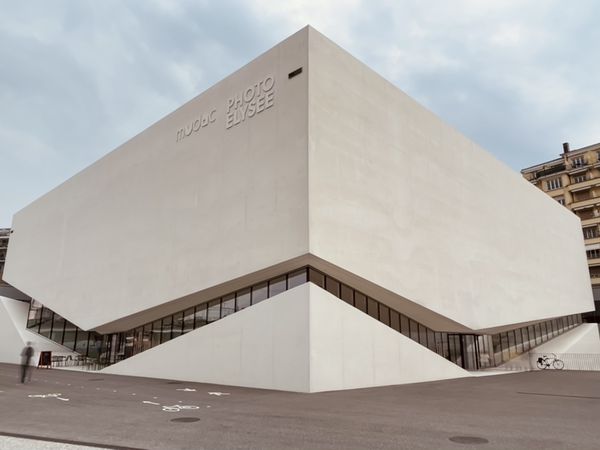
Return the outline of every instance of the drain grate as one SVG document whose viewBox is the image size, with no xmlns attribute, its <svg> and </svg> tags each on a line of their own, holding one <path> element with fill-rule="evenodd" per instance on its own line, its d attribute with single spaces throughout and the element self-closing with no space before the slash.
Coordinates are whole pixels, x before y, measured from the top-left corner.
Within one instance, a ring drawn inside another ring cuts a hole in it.
<svg viewBox="0 0 600 450">
<path fill-rule="evenodd" d="M 487 439 L 479 437 L 471 436 L 454 436 L 449 438 L 449 440 L 456 443 L 465 444 L 485 444 L 490 442 Z"/>
<path fill-rule="evenodd" d="M 200 421 L 200 419 L 195 417 L 182 417 L 180 418 L 175 418 L 170 420 L 171 422 L 180 423 L 188 423 Z"/>
</svg>

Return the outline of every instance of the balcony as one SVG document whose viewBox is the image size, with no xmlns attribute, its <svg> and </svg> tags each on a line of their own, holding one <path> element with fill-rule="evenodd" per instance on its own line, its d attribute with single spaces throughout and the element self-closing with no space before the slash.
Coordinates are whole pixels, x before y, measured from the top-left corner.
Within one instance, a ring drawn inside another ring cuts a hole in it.
<svg viewBox="0 0 600 450">
<path fill-rule="evenodd" d="M 592 167 L 586 162 L 578 164 L 570 164 L 569 167 L 568 171 L 569 175 L 573 174 L 582 173 L 586 171 Z"/>
</svg>

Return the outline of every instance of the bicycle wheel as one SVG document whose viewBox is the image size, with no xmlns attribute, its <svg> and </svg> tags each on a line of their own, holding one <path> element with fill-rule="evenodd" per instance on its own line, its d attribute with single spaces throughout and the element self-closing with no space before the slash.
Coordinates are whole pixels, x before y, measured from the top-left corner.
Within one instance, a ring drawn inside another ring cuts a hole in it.
<svg viewBox="0 0 600 450">
<path fill-rule="evenodd" d="M 541 370 L 545 369 L 547 366 L 543 360 L 539 360 L 538 358 L 537 364 L 537 368 Z"/>
<path fill-rule="evenodd" d="M 564 363 L 562 360 L 556 359 L 553 363 L 553 368 L 558 370 L 562 370 L 564 367 Z"/>
</svg>

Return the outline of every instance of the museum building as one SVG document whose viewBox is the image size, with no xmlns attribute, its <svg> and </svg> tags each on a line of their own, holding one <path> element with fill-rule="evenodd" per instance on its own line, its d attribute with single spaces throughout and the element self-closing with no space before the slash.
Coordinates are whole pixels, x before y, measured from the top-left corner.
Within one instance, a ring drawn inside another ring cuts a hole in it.
<svg viewBox="0 0 600 450">
<path fill-rule="evenodd" d="M 581 326 L 581 314 L 594 309 L 579 219 L 500 162 L 310 26 L 299 31 L 18 212 L 8 236 L 3 279 L 26 298 L 0 300 L 1 359 L 8 362 L 25 340 L 35 340 L 37 348 L 63 352 L 101 372 L 305 392 L 355 388 L 471 376 L 472 372 L 501 365 L 558 336 Z"/>
</svg>

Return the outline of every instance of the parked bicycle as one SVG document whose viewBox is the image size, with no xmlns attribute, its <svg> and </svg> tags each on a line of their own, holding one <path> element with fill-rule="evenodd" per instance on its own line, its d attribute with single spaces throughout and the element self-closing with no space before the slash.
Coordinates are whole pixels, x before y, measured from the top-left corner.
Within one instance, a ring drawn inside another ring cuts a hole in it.
<svg viewBox="0 0 600 450">
<path fill-rule="evenodd" d="M 555 354 L 551 353 L 551 354 L 539 356 L 536 363 L 538 369 L 542 370 L 551 368 L 561 370 L 564 368 L 564 362 L 558 358 Z"/>
</svg>

